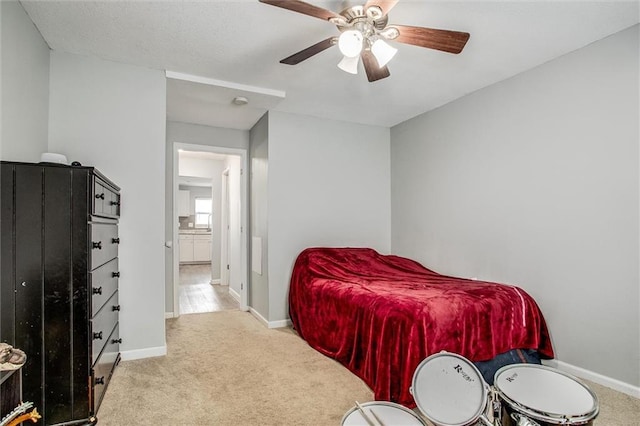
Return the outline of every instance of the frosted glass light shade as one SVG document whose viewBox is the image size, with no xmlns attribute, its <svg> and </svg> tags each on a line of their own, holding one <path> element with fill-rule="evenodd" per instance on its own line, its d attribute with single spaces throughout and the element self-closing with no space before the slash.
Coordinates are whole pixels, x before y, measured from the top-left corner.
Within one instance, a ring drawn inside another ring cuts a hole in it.
<svg viewBox="0 0 640 426">
<path fill-rule="evenodd" d="M 372 45 L 371 50 L 377 61 L 380 67 L 384 67 L 395 55 L 397 53 L 397 49 L 396 49 L 381 39 L 377 39 Z"/>
<path fill-rule="evenodd" d="M 351 57 L 344 56 L 343 58 L 338 65 L 339 68 L 346 72 L 353 74 L 357 74 L 358 72 L 358 68 L 359 56 Z"/>
<path fill-rule="evenodd" d="M 349 30 L 343 32 L 340 36 L 338 41 L 338 45 L 339 49 L 344 56 L 349 57 L 357 57 L 361 53 L 363 45 L 363 36 L 361 32 L 356 30 Z"/>
</svg>

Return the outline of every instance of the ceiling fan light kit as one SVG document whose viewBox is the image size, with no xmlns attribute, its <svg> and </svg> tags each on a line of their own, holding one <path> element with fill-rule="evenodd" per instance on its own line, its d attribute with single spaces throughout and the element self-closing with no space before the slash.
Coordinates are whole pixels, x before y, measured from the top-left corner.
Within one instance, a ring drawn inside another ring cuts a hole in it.
<svg viewBox="0 0 640 426">
<path fill-rule="evenodd" d="M 344 56 L 342 60 L 338 64 L 338 68 L 339 68 L 346 72 L 354 75 L 358 73 L 359 56 L 347 57 L 349 56 Z"/>
<path fill-rule="evenodd" d="M 379 37 L 371 46 L 371 50 L 373 54 L 376 58 L 379 65 L 381 67 L 385 66 L 395 55 L 397 53 L 397 49 L 391 46 Z"/>
<path fill-rule="evenodd" d="M 338 40 L 338 45 L 339 49 L 344 56 L 349 57 L 355 57 L 359 56 L 362 50 L 364 40 L 363 35 L 360 31 L 356 30 L 348 30 L 343 32 L 340 36 Z"/>
<path fill-rule="evenodd" d="M 351 6 L 338 13 L 298 0 L 259 0 L 260 2 L 304 14 L 327 21 L 335 25 L 341 33 L 339 37 L 331 37 L 315 44 L 280 61 L 282 64 L 295 65 L 337 44 L 344 57 L 337 66 L 344 71 L 353 74 L 357 74 L 359 58 L 361 58 L 368 80 L 372 82 L 388 77 L 390 73 L 386 65 L 398 51 L 386 42 L 393 41 L 457 54 L 462 51 L 470 35 L 464 32 L 400 25 L 387 25 L 389 11 L 397 4 L 399 0 L 369 0 L 363 5 Z"/>
</svg>

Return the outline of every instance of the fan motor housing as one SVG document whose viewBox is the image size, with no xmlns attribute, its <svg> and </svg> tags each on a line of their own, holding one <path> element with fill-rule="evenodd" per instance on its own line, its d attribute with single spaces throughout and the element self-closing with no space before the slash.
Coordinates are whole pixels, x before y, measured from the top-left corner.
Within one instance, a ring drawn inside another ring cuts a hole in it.
<svg viewBox="0 0 640 426">
<path fill-rule="evenodd" d="M 379 30 L 383 30 L 386 26 L 388 22 L 388 17 L 386 14 L 379 19 L 373 19 L 367 15 L 364 9 L 364 5 L 356 5 L 347 8 L 340 12 L 339 14 L 345 18 L 348 24 L 352 24 L 361 21 L 365 21 L 371 24 L 375 29 Z M 344 31 L 346 28 L 339 25 L 337 26 L 340 31 Z M 368 9 L 377 8 L 376 6 L 373 6 Z M 379 15 L 382 15 L 381 10 Z"/>
</svg>

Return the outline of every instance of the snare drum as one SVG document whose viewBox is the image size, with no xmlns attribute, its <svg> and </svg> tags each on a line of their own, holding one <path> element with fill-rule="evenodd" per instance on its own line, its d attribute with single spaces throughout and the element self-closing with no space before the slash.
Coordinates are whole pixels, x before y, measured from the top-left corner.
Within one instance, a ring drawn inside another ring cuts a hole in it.
<svg viewBox="0 0 640 426">
<path fill-rule="evenodd" d="M 541 365 L 531 364 L 514 364 L 501 367 L 494 376 L 494 384 L 503 409 L 503 425 L 527 424 L 526 419 L 531 419 L 542 425 L 591 425 L 598 413 L 599 407 L 596 395 L 585 385 L 572 376 L 553 368 Z M 524 417 L 518 424 L 514 419 Z"/>
<path fill-rule="evenodd" d="M 384 425 L 427 426 L 420 417 L 412 411 L 405 407 L 396 403 L 381 401 L 372 401 L 359 404 L 366 415 L 373 418 L 377 417 Z M 343 416 L 341 426 L 365 426 L 369 425 L 356 406 L 355 406 Z"/>
<path fill-rule="evenodd" d="M 484 413 L 487 407 L 488 387 L 477 367 L 465 358 L 457 354 L 446 352 L 441 352 L 425 358 L 418 366 L 414 374 L 410 391 L 421 413 L 430 421 L 439 426 L 463 426 L 475 424 L 480 420 L 487 423 Z"/>
</svg>

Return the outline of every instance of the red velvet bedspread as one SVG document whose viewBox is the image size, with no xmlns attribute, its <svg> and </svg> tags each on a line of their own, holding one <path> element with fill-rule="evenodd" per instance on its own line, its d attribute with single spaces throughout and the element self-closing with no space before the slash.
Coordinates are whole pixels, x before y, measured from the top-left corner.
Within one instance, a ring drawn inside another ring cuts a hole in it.
<svg viewBox="0 0 640 426">
<path fill-rule="evenodd" d="M 363 248 L 310 248 L 303 251 L 296 260 L 292 275 L 289 294 L 290 315 L 295 329 L 311 347 L 343 364 L 372 388 L 376 400 L 393 401 L 409 407 L 416 407 L 409 390 L 416 367 L 427 356 L 444 350 L 460 354 L 472 361 L 487 361 L 501 353 L 517 348 L 537 350 L 542 358 L 554 358 L 553 349 L 545 321 L 535 301 L 523 290 L 513 286 L 440 275 L 409 259 L 391 255 L 382 255 L 371 249 Z"/>
</svg>

